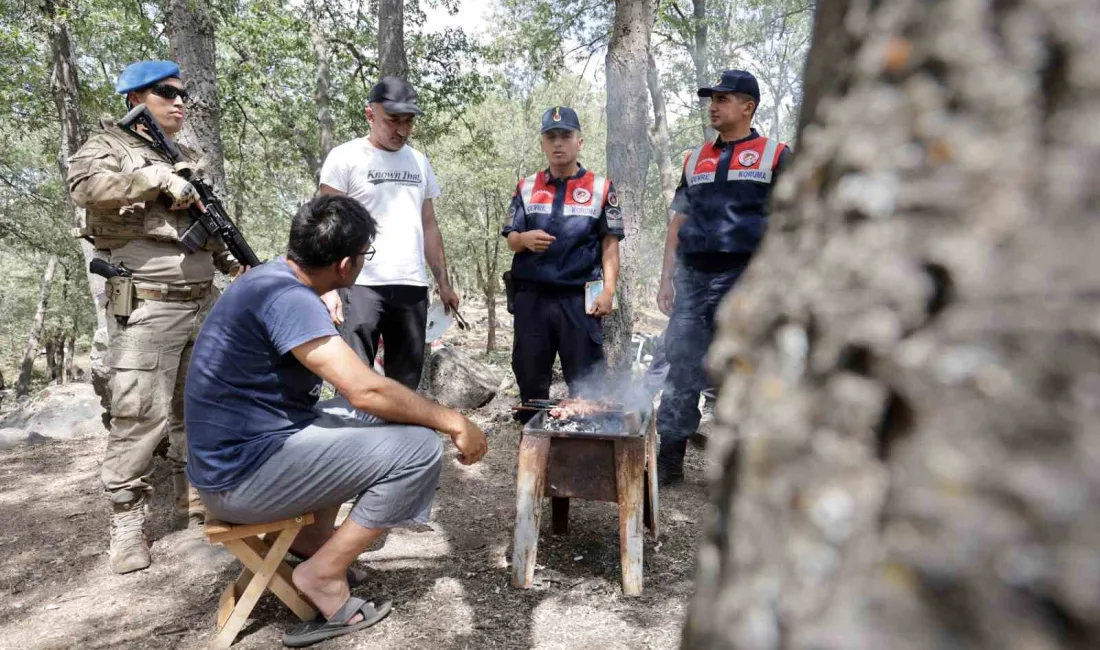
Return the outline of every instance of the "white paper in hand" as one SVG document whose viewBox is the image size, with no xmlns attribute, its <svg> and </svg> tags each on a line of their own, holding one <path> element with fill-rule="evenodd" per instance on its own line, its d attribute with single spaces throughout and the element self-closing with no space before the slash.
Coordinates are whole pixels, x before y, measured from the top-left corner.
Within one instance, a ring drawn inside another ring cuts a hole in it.
<svg viewBox="0 0 1100 650">
<path fill-rule="evenodd" d="M 430 344 L 440 339 L 443 334 L 453 323 L 453 317 L 446 313 L 443 303 L 432 303 L 427 312 L 426 329 L 426 343 Z"/>
</svg>

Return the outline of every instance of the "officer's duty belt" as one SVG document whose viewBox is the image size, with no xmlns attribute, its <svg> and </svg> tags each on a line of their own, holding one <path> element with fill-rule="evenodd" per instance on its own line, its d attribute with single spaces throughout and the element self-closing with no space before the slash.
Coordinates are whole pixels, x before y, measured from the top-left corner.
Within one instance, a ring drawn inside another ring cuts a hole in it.
<svg viewBox="0 0 1100 650">
<path fill-rule="evenodd" d="M 161 283 L 154 283 L 143 281 L 133 281 L 135 295 L 136 299 L 175 302 L 184 302 L 198 300 L 206 296 L 212 285 L 211 281 L 181 285 L 169 285 Z"/>
</svg>

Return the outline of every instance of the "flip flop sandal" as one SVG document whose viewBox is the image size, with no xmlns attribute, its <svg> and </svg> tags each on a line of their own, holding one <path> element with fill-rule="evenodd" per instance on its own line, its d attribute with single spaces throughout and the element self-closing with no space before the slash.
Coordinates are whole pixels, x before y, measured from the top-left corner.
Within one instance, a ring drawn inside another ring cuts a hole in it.
<svg viewBox="0 0 1100 650">
<path fill-rule="evenodd" d="M 351 597 L 327 620 L 320 616 L 310 621 L 299 624 L 283 635 L 283 644 L 287 647 L 303 647 L 370 627 L 385 618 L 391 611 L 392 601 L 385 601 L 380 605 L 359 598 Z M 352 624 L 348 623 L 358 613 L 362 613 L 364 621 Z"/>
</svg>

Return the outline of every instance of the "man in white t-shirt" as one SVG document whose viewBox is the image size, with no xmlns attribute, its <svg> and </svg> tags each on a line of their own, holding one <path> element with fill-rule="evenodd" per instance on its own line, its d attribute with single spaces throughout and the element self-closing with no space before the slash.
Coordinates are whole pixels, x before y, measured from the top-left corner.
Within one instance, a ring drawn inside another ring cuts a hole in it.
<svg viewBox="0 0 1100 650">
<path fill-rule="evenodd" d="M 352 140 L 333 149 L 325 160 L 320 177 L 319 193 L 346 195 L 361 202 L 378 223 L 378 234 L 354 286 L 322 296 L 345 341 L 370 365 L 374 362 L 380 336 L 385 343 L 385 374 L 415 391 L 423 367 L 428 288 L 425 260 L 431 267 L 443 305 L 453 313 L 460 301 L 449 282 L 442 239 L 432 201 L 442 194 L 427 156 L 407 145 L 416 115 L 423 113 L 416 103 L 417 93 L 406 80 L 386 76 L 371 88 L 366 116 L 371 128 L 369 136 Z"/>
</svg>

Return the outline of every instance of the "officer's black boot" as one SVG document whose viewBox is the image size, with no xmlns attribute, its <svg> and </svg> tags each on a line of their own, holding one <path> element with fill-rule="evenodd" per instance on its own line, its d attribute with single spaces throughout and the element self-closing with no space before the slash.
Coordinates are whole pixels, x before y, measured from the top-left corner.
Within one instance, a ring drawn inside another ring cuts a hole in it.
<svg viewBox="0 0 1100 650">
<path fill-rule="evenodd" d="M 657 460 L 658 480 L 660 486 L 669 486 L 684 482 L 684 459 L 688 442 L 687 440 L 662 442 L 660 448 Z"/>
</svg>

